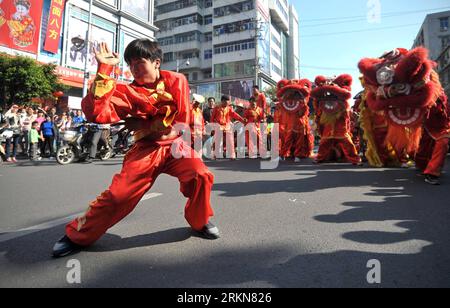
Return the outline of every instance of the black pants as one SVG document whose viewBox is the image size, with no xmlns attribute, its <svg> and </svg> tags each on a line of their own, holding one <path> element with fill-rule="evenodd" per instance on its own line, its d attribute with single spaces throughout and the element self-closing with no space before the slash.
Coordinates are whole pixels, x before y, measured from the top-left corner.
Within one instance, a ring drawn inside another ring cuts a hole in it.
<svg viewBox="0 0 450 308">
<path fill-rule="evenodd" d="M 41 156 L 45 156 L 47 148 L 49 149 L 50 154 L 51 158 L 53 156 L 55 156 L 54 146 L 54 136 L 44 136 L 45 141 L 42 144 L 41 152 Z"/>
</svg>

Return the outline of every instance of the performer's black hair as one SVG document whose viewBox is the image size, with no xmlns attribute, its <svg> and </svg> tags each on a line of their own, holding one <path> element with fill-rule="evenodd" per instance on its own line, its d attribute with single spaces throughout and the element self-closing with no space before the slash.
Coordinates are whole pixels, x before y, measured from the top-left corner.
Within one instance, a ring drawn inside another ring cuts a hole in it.
<svg viewBox="0 0 450 308">
<path fill-rule="evenodd" d="M 163 54 L 162 50 L 157 42 L 152 41 L 148 39 L 136 39 L 129 44 L 126 49 L 124 55 L 125 60 L 128 65 L 130 65 L 133 59 L 147 59 L 153 62 L 157 60 L 163 61 Z"/>
</svg>

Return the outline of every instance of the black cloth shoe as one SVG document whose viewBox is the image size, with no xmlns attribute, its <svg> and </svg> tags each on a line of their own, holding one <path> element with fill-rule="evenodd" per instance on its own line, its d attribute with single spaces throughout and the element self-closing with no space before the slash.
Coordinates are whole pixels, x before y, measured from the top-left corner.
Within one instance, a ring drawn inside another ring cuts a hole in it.
<svg viewBox="0 0 450 308">
<path fill-rule="evenodd" d="M 436 185 L 434 186 L 440 185 L 439 177 L 438 177 L 431 175 L 425 175 L 425 182 L 431 185 Z"/>
<path fill-rule="evenodd" d="M 59 258 L 63 257 L 68 256 L 68 255 L 78 251 L 81 250 L 82 247 L 74 243 L 65 235 L 65 236 L 61 238 L 58 242 L 56 242 L 53 248 L 53 257 L 55 258 Z"/>
<path fill-rule="evenodd" d="M 220 233 L 218 228 L 213 224 L 209 222 L 208 222 L 199 233 L 201 237 L 212 240 L 215 240 L 220 238 Z"/>
</svg>

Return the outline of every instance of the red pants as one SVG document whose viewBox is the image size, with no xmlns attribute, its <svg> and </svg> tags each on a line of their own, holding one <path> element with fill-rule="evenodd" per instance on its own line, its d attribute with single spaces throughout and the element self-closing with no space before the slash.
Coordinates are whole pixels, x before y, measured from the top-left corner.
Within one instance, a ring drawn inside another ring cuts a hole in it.
<svg viewBox="0 0 450 308">
<path fill-rule="evenodd" d="M 434 140 L 427 132 L 424 132 L 421 141 L 420 146 L 415 159 L 417 167 L 421 170 L 427 175 L 440 176 L 445 163 L 446 158 L 449 148 L 449 138 L 443 138 L 438 140 Z"/>
<path fill-rule="evenodd" d="M 258 154 L 258 153 L 263 154 L 264 148 L 265 150 L 262 140 L 261 132 L 260 131 L 256 126 L 252 126 L 249 131 L 246 131 L 245 134 L 246 139 L 246 143 L 248 147 L 248 154 L 249 158 L 256 158 Z M 254 136 L 256 136 L 256 140 L 254 140 Z M 250 137 L 253 136 L 253 138 Z"/>
<path fill-rule="evenodd" d="M 319 149 L 316 161 L 319 162 L 323 162 L 332 160 L 337 150 L 341 155 L 342 155 L 350 162 L 354 164 L 358 164 L 362 161 L 358 154 L 355 146 L 349 137 L 344 139 L 322 139 L 320 143 Z"/>
<path fill-rule="evenodd" d="M 185 218 L 193 229 L 199 231 L 206 225 L 213 213 L 210 203 L 210 194 L 213 184 L 213 175 L 199 158 L 188 158 L 175 159 L 171 152 L 171 145 L 159 145 L 145 141 L 139 141 L 126 156 L 120 173 L 114 176 L 111 186 L 91 203 L 89 208 L 84 216 L 76 219 L 66 226 L 66 235 L 75 243 L 82 246 L 89 246 L 99 239 L 110 228 L 127 216 L 136 206 L 144 195 L 152 186 L 159 174 L 165 173 L 178 178 L 181 185 L 181 191 L 188 200 L 185 209 Z M 193 150 L 183 142 L 179 142 L 179 149 L 185 153 L 189 151 L 193 157 Z"/>
<path fill-rule="evenodd" d="M 290 132 L 286 132 L 284 136 L 283 136 L 280 156 L 285 158 L 289 158 L 293 155 L 298 158 L 310 158 L 314 145 L 314 138 L 311 133 L 306 135 L 291 131 Z"/>
</svg>

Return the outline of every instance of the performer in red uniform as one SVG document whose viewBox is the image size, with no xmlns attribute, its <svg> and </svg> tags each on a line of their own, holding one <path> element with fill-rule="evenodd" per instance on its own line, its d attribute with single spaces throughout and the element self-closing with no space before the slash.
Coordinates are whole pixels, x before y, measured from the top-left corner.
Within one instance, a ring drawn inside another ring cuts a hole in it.
<svg viewBox="0 0 450 308">
<path fill-rule="evenodd" d="M 361 165 L 361 159 L 352 140 L 352 136 L 350 132 L 350 110 L 348 100 L 352 97 L 351 93 L 352 77 L 345 74 L 334 78 L 327 78 L 322 76 L 318 76 L 315 81 L 316 87 L 311 94 L 315 101 L 316 119 L 321 140 L 317 157 L 315 162 L 320 163 L 328 161 L 339 161 L 343 158 L 356 165 Z"/>
<path fill-rule="evenodd" d="M 295 161 L 299 163 L 301 159 L 312 157 L 314 145 L 314 138 L 312 134 L 309 119 L 309 108 L 308 104 L 312 86 L 311 82 L 306 79 L 301 80 L 281 80 L 277 86 L 277 97 L 280 103 L 276 115 L 276 123 L 279 123 L 282 133 L 280 134 L 281 146 L 281 150 L 280 157 L 284 160 L 291 157 L 295 157 Z"/>
<path fill-rule="evenodd" d="M 211 123 L 217 123 L 220 127 L 220 131 L 222 135 L 226 135 L 221 140 L 225 140 L 224 147 L 225 145 L 230 152 L 231 153 L 227 153 L 227 156 L 232 159 L 236 159 L 235 145 L 234 138 L 234 133 L 232 125 L 232 120 L 236 120 L 244 123 L 245 121 L 240 115 L 236 113 L 230 105 L 231 103 L 229 96 L 224 95 L 221 99 L 221 105 L 215 108 L 212 113 L 211 119 Z M 215 149 L 214 154 L 215 157 L 219 156 L 219 149 Z M 217 133 L 214 139 L 218 138 Z"/>
<path fill-rule="evenodd" d="M 199 158 L 203 158 L 202 157 L 203 136 L 205 135 L 205 122 L 203 116 L 203 112 L 200 105 L 205 103 L 205 98 L 202 96 L 197 94 L 193 94 L 193 96 L 190 125 L 191 130 L 192 146 L 195 150 Z"/>
<path fill-rule="evenodd" d="M 435 185 L 439 185 L 440 183 L 439 179 L 441 175 L 449 149 L 450 129 L 450 110 L 446 96 L 443 92 L 441 96 L 437 101 L 435 105 L 431 108 L 427 118 L 425 121 L 420 146 L 415 158 L 417 168 L 422 171 L 425 176 L 425 181 L 430 184 Z"/>
<path fill-rule="evenodd" d="M 264 116 L 263 117 L 263 112 L 256 104 L 254 98 L 250 98 L 250 104 L 249 108 L 245 110 L 244 117 L 246 124 L 249 129 L 246 133 L 246 143 L 248 147 L 249 158 L 253 159 L 257 158 L 258 150 L 258 146 L 261 151 L 262 149 L 261 129 L 260 124 L 263 120 Z M 257 137 L 256 144 L 254 138 L 249 137 L 252 135 Z M 255 145 L 257 144 L 260 146 Z"/>
<path fill-rule="evenodd" d="M 181 191 L 188 200 L 185 209 L 185 218 L 193 229 L 205 237 L 215 239 L 219 237 L 218 229 L 208 221 L 213 214 L 210 202 L 210 194 L 213 183 L 213 175 L 206 167 L 201 159 L 195 158 L 194 152 L 189 145 L 182 141 L 174 127 L 175 123 L 188 127 L 190 118 L 189 88 L 186 78 L 181 74 L 160 70 L 162 59 L 162 52 L 158 44 L 147 39 L 137 39 L 129 44 L 125 51 L 125 60 L 130 65 L 135 81 L 129 85 L 118 84 L 110 76 L 115 66 L 120 62 L 118 54 L 111 52 L 105 43 L 100 44 L 100 50 L 95 54 L 99 65 L 97 76 L 90 92 L 82 101 L 82 107 L 88 121 L 104 124 L 125 120 L 129 129 L 135 131 L 136 143 L 126 156 L 123 163 L 122 171 L 114 177 L 111 186 L 91 203 L 85 214 L 66 226 L 66 235 L 55 244 L 53 251 L 55 257 L 64 256 L 82 247 L 89 246 L 99 239 L 105 232 L 129 214 L 152 186 L 159 174 L 164 173 L 177 177 L 181 185 Z"/>
<path fill-rule="evenodd" d="M 253 98 L 255 99 L 257 107 L 259 107 L 263 113 L 263 119 L 265 122 L 266 116 L 266 115 L 270 114 L 270 107 L 268 106 L 266 97 L 264 93 L 260 92 L 260 90 L 258 86 L 253 86 Z"/>
</svg>

